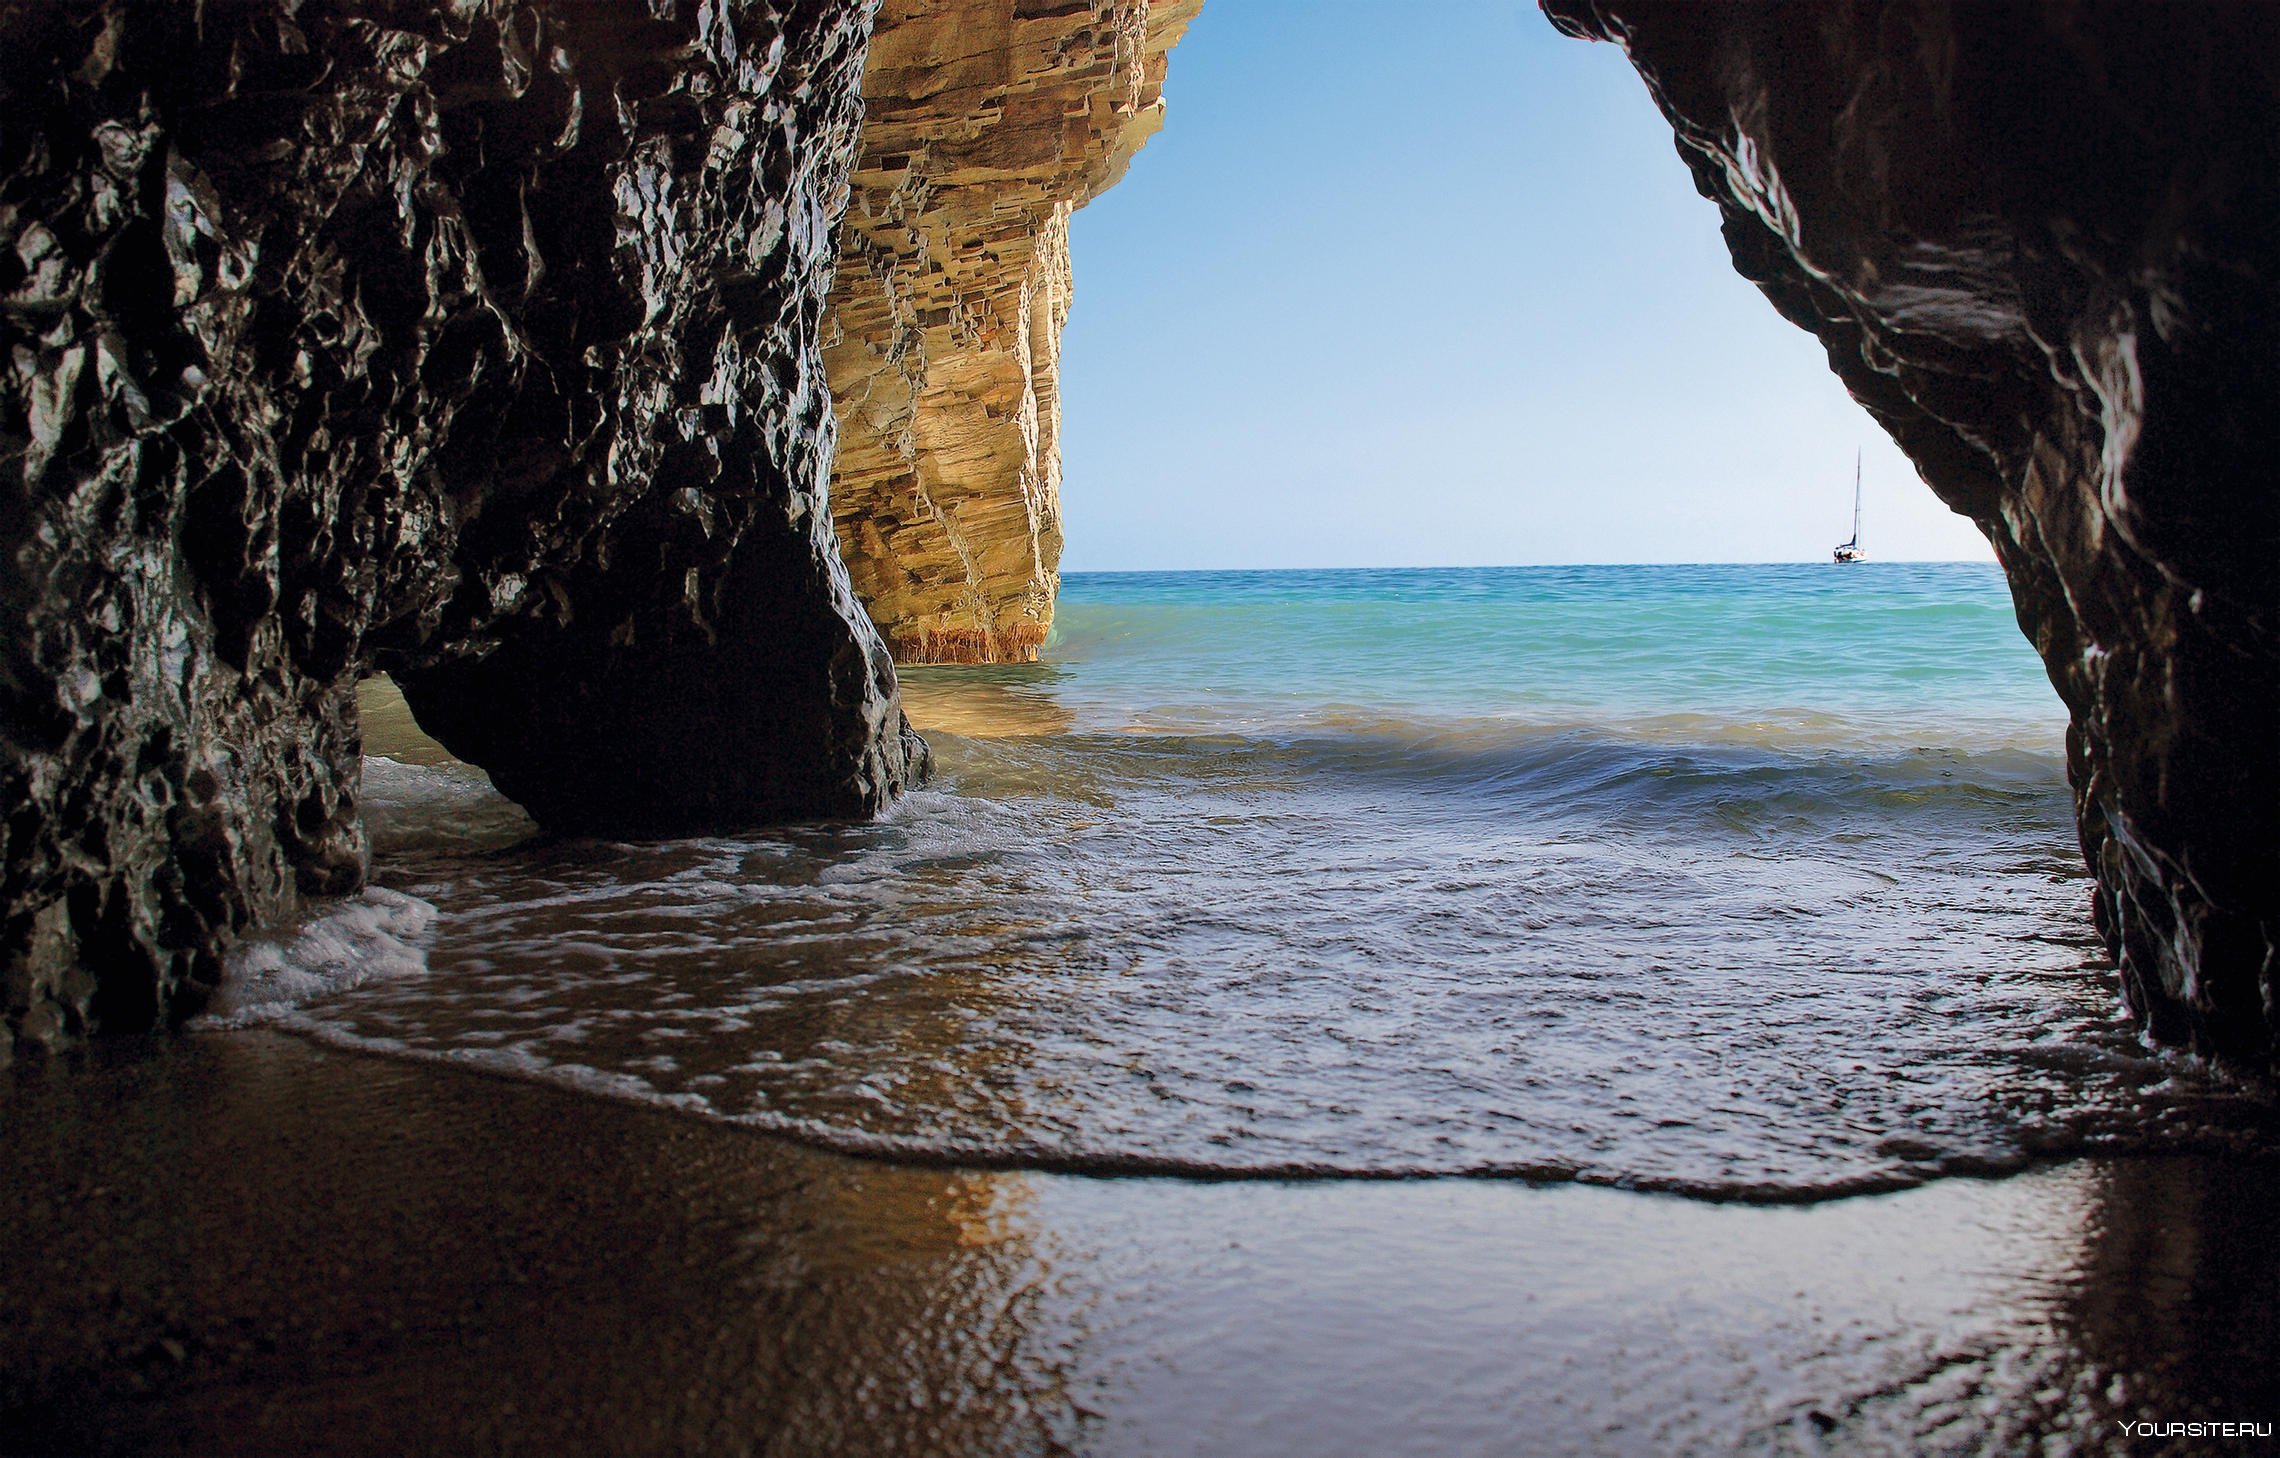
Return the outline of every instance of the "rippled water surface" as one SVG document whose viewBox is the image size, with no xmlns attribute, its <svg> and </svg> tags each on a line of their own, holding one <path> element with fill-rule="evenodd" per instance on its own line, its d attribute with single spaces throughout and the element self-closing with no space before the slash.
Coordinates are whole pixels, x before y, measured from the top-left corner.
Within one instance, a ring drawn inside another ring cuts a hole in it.
<svg viewBox="0 0 2280 1458">
<path fill-rule="evenodd" d="M 432 926 L 383 896 L 349 930 L 426 945 L 426 963 L 302 1002 L 248 991 L 228 1014 L 350 1044 L 453 1059 L 781 1130 L 841 1148 L 980 1163 L 1224 1175 L 1498 1173 L 1747 1197 L 1806 1197 L 2164 1137 L 2249 1141 L 2248 1105 L 2177 1061 L 2150 1056 L 2116 1021 L 2113 977 L 2095 958 L 2062 772 L 2062 717 L 1991 566 L 1812 566 L 1070 576 L 1045 662 L 1030 668 L 914 670 L 905 692 L 941 772 L 879 823 L 641 845 L 542 838 L 470 768 L 421 758 L 376 730 L 367 771 L 380 885 L 436 907 Z M 315 943 L 262 952 L 281 966 L 336 955 Z"/>
</svg>

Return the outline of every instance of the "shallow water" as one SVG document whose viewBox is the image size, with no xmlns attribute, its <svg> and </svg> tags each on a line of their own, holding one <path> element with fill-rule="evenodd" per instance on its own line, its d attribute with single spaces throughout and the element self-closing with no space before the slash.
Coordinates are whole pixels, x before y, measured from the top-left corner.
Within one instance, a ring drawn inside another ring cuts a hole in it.
<svg viewBox="0 0 2280 1458">
<path fill-rule="evenodd" d="M 2148 1053 L 2116 1019 L 2115 982 L 2091 943 L 2059 747 L 2062 719 L 1991 566 L 1861 566 L 1071 576 L 1046 661 L 1032 668 L 910 672 L 905 697 L 935 746 L 940 776 L 878 823 L 638 845 L 542 838 L 465 765 L 368 760 L 376 883 L 437 907 L 435 925 L 406 930 L 426 968 L 238 1013 L 344 1045 L 453 1060 L 915 1161 L 1196 1176 L 1494 1174 L 1754 1199 L 1814 1198 L 2094 1149 L 2258 1146 L 2261 1104 L 2180 1060 Z"/>
</svg>

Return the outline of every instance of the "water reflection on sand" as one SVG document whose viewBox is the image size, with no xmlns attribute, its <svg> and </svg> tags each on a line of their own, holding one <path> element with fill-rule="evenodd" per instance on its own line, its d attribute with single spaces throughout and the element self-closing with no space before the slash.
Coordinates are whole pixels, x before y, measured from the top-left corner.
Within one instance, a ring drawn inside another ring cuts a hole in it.
<svg viewBox="0 0 2280 1458">
<path fill-rule="evenodd" d="M 208 1035 L 164 1048 L 101 1050 L 112 1066 L 21 1072 L 12 1100 L 0 1219 L 31 1236 L 0 1269 L 0 1450 L 78 1453 L 743 1453 L 1028 1452 L 1066 1447 L 1082 1421 L 1064 1370 L 1085 1312 L 1056 1295 L 1022 1182 L 826 1159 L 682 1120 L 469 1074 L 346 1057 L 257 1032 Z"/>
<path fill-rule="evenodd" d="M 704 1122 L 443 1068 L 365 1059 L 258 1032 L 236 1031 L 13 1071 L 0 1164 L 0 1304 L 0 1426 L 10 1452 L 1371 1453 L 1774 1451 L 2130 1451 L 2120 1420 L 2268 1419 L 2275 1411 L 2280 1171 L 2211 1157 L 2078 1161 L 1999 1181 L 1948 1180 L 1897 1194 L 1773 1208 L 1491 1181 L 1204 1183 L 907 1169 L 819 1154 Z"/>
</svg>

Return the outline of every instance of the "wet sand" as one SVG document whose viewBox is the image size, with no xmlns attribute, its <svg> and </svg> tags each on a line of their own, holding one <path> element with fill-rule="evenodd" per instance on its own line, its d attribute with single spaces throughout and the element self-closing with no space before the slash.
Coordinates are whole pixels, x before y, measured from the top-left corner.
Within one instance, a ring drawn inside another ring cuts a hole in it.
<svg viewBox="0 0 2280 1458">
<path fill-rule="evenodd" d="M 1778 1208 L 1462 1179 L 1392 1183 L 1185 1182 L 903 1168 L 817 1153 L 734 1128 L 450 1068 L 363 1057 L 251 1030 L 124 1042 L 7 1073 L 0 1158 L 0 1447 L 11 1453 L 1664 1453 L 1680 1451 L 2241 1451 L 2258 1443 L 2131 1441 L 2117 1423 L 2280 1418 L 2280 1168 L 2207 1156 L 2075 1161 L 1999 1181 L 1949 1180 L 1895 1194 Z"/>
</svg>

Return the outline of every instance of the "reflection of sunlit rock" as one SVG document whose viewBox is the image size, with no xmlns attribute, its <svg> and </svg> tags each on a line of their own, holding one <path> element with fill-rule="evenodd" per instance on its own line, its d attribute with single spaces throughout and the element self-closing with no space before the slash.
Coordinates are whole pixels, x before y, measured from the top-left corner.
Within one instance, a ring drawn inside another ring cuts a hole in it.
<svg viewBox="0 0 2280 1458">
<path fill-rule="evenodd" d="M 959 668 L 934 671 L 906 670 L 902 679 L 903 704 L 915 727 L 923 731 L 941 731 L 970 738 L 1006 738 L 1068 733 L 1076 718 L 1050 691 L 1054 676 L 1048 671 L 1018 668 L 997 670 Z"/>
<path fill-rule="evenodd" d="M 0 1431 L 23 1452 L 591 1452 L 821 1455 L 1117 1452 L 1481 1453 L 1514 1451 L 1513 1433 L 1555 1435 L 1527 1451 L 2121 1452 L 2120 1421 L 2271 1420 L 2280 1293 L 2269 1254 L 2278 1199 L 2269 1167 L 2208 1158 L 2085 1161 L 2003 1180 L 1948 1180 L 1890 1197 L 1768 1208 L 1505 1181 L 1123 1181 L 904 1167 L 821 1154 L 713 1123 L 445 1068 L 350 1057 L 259 1033 L 191 1039 L 167 1056 L 19 1084 L 0 1158 L 0 1226 L 12 1233 L 0 1291 Z"/>
<path fill-rule="evenodd" d="M 866 118 L 852 202 L 842 229 L 826 361 L 840 423 L 832 507 L 854 586 L 902 662 L 1033 661 L 1050 625 L 1060 555 L 1058 349 L 1071 291 L 1067 225 L 1072 211 L 1114 183 L 1162 119 L 1167 56 L 1203 0 L 1096 0 L 1041 6 L 1006 0 L 889 0 L 879 12 L 864 79 Z"/>
</svg>

